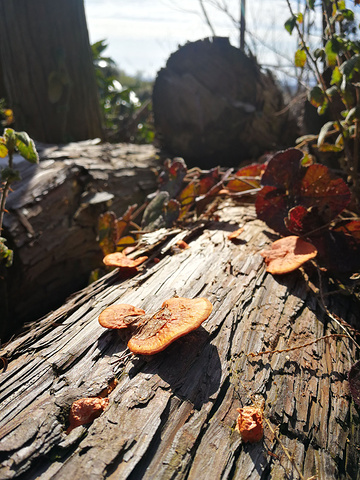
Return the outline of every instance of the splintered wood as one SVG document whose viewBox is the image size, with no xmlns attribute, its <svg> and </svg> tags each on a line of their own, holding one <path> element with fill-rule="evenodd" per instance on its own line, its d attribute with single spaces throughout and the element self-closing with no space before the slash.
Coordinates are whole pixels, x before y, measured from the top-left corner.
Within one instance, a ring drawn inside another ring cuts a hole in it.
<svg viewBox="0 0 360 480">
<path fill-rule="evenodd" d="M 347 338 L 330 336 L 339 332 L 320 307 L 299 271 L 277 277 L 267 273 L 260 253 L 275 237 L 256 216 L 252 207 L 236 206 L 224 203 L 219 213 L 220 221 L 208 223 L 187 235 L 185 231 L 164 232 L 150 245 L 149 262 L 134 278 L 121 279 L 115 271 L 83 290 L 68 303 L 35 325 L 29 333 L 4 347 L 0 355 L 8 360 L 7 370 L 1 375 L 0 447 L 3 462 L 0 468 L 0 478 L 83 479 L 204 479 L 296 479 L 300 478 L 335 479 L 359 479 L 360 449 L 360 430 L 359 411 L 352 402 L 348 391 L 347 372 L 356 359 L 355 345 Z M 147 312 L 157 311 L 165 300 L 175 296 L 208 299 L 213 305 L 212 313 L 197 330 L 177 340 L 162 352 L 152 356 L 130 355 L 125 340 L 116 330 L 105 329 L 97 323 L 100 313 L 113 304 L 128 304 Z M 119 382 L 109 396 L 109 405 L 92 423 L 76 427 L 67 435 L 69 411 L 74 401 L 99 395 L 115 377 Z M 257 394 L 264 399 L 264 436 L 256 443 L 244 443 L 235 427 L 239 409 L 249 406 Z M 329 310 L 355 326 L 356 310 L 347 299 L 329 297 Z M 243 225 L 242 242 L 230 242 L 227 237 L 236 225 Z M 174 254 L 171 248 L 179 238 L 191 247 Z M 252 357 L 248 354 L 278 349 L 278 354 Z M 285 352 L 280 351 L 298 346 L 305 347 Z"/>
</svg>

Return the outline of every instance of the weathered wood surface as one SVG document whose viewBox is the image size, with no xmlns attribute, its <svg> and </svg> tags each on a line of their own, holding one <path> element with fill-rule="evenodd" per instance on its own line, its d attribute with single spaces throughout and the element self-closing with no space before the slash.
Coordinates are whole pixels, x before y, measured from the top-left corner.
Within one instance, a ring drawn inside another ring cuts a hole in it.
<svg viewBox="0 0 360 480">
<path fill-rule="evenodd" d="M 1 354 L 9 359 L 8 369 L 1 375 L 0 446 L 2 463 L 0 478 L 47 479 L 239 479 L 299 479 L 298 474 L 279 443 L 266 425 L 264 441 L 256 444 L 243 444 L 235 427 L 238 407 L 251 403 L 251 396 L 259 393 L 265 400 L 265 416 L 274 428 L 278 426 L 280 439 L 306 479 L 359 479 L 360 443 L 359 409 L 354 407 L 348 392 L 347 371 L 355 359 L 355 348 L 348 339 L 340 338 L 321 341 L 299 350 L 253 358 L 247 356 L 250 352 L 301 345 L 329 333 L 336 331 L 298 272 L 277 278 L 266 273 L 259 251 L 268 244 L 272 235 L 255 216 L 253 207 L 222 205 L 220 221 L 209 223 L 187 236 L 184 230 L 154 246 L 145 269 L 132 279 L 120 280 L 116 270 L 77 295 L 60 309 L 38 323 L 25 335 L 5 346 Z M 116 303 L 129 303 L 150 311 L 158 308 L 164 300 L 176 294 L 188 297 L 204 296 L 215 305 L 211 316 L 198 330 L 179 340 L 159 354 L 150 357 L 124 356 L 126 346 L 116 332 L 103 329 L 97 322 L 98 314 L 107 306 Z M 68 412 L 71 402 L 82 397 L 98 395 L 115 376 L 119 383 L 110 395 L 110 405 L 91 425 L 75 428 L 68 437 L 65 433 Z M 340 300 L 328 307 L 354 324 L 357 313 L 349 302 Z M 183 236 L 191 247 L 176 254 L 170 245 Z M 235 245 L 226 236 L 240 225 L 245 227 L 240 241 Z M 161 258 L 159 263 L 152 262 L 154 257 Z"/>
<path fill-rule="evenodd" d="M 20 171 L 22 179 L 8 196 L 7 205 L 9 212 L 4 219 L 5 235 L 15 252 L 14 266 L 7 270 L 10 328 L 14 329 L 26 321 L 33 320 L 62 304 L 66 296 L 87 285 L 90 272 L 101 265 L 101 252 L 96 238 L 99 214 L 112 208 L 120 217 L 131 203 L 144 203 L 146 195 L 156 190 L 156 176 L 153 170 L 161 164 L 152 145 L 116 144 L 97 144 L 96 140 L 58 146 L 38 145 L 41 160 L 39 165 L 30 164 L 20 157 L 16 158 L 16 166 Z M 0 336 L 3 340 L 7 332 L 2 329 Z"/>
<path fill-rule="evenodd" d="M 289 112 L 285 109 L 281 91 L 270 74 L 259 67 L 254 56 L 250 57 L 230 44 L 228 38 L 214 37 L 187 43 L 170 56 L 165 67 L 158 72 L 153 91 L 153 108 L 155 125 L 158 139 L 165 151 L 173 155 L 184 157 L 187 164 L 208 168 L 211 161 L 213 166 L 220 164 L 236 166 L 242 161 L 256 158 L 275 147 L 290 145 L 297 135 L 296 123 L 290 119 Z"/>
</svg>

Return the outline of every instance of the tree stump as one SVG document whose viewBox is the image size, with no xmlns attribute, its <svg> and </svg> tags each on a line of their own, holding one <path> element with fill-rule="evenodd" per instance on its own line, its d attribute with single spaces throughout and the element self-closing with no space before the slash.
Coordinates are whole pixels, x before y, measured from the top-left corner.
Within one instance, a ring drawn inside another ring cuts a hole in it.
<svg viewBox="0 0 360 480">
<path fill-rule="evenodd" d="M 219 165 L 238 165 L 241 161 L 257 158 L 266 151 L 282 146 L 292 145 L 296 135 L 295 123 L 290 121 L 288 112 L 281 112 L 284 107 L 282 95 L 269 72 L 262 72 L 254 57 L 249 57 L 237 48 L 231 46 L 228 39 L 216 37 L 187 43 L 169 58 L 165 68 L 160 70 L 155 81 L 153 93 L 153 109 L 156 132 L 162 148 L 170 154 L 183 157 L 188 165 L 195 165 L 203 168 Z"/>
<path fill-rule="evenodd" d="M 62 304 L 65 298 L 88 283 L 90 272 L 102 265 L 102 255 L 97 239 L 99 214 L 112 208 L 120 217 L 129 205 L 137 203 L 141 205 L 148 194 L 156 190 L 156 178 L 153 169 L 161 165 L 153 145 L 99 144 L 95 141 L 73 143 L 62 146 L 38 145 L 41 160 L 38 166 L 31 164 L 19 157 L 15 158 L 16 167 L 20 170 L 22 180 L 14 185 L 14 190 L 9 194 L 6 206 L 9 212 L 4 216 L 5 236 L 14 252 L 14 265 L 6 270 L 7 279 L 8 313 L 9 320 L 2 318 L 0 336 L 3 341 L 25 322 L 33 320 Z"/>
<path fill-rule="evenodd" d="M 146 268 L 131 279 L 121 280 L 117 269 L 79 293 L 61 308 L 34 325 L 27 333 L 5 346 L 0 353 L 10 364 L 1 376 L 0 445 L 2 463 L 0 478 L 82 479 L 255 479 L 359 479 L 360 441 L 359 408 L 354 405 L 348 393 L 347 372 L 355 359 L 355 348 L 348 338 L 328 338 L 296 350 L 253 357 L 248 354 L 264 350 L 283 349 L 304 345 L 336 330 L 298 271 L 278 278 L 266 273 L 260 252 L 275 235 L 256 219 L 253 206 L 239 206 L 225 202 L 220 206 L 220 220 L 198 225 L 192 230 L 163 230 L 147 235 L 143 250 L 149 253 Z M 104 329 L 98 323 L 98 315 L 110 304 L 127 303 L 155 312 L 164 300 L 177 294 L 189 298 L 206 297 L 214 304 L 213 312 L 198 330 L 178 340 L 161 353 L 149 357 L 128 355 L 126 345 L 117 332 Z M 109 396 L 109 406 L 92 424 L 78 427 L 66 436 L 69 407 L 74 400 L 99 395 L 116 377 L 119 382 Z M 251 403 L 256 394 L 265 400 L 265 438 L 257 443 L 243 443 L 235 427 L 238 408 Z M 327 307 L 353 325 L 358 314 L 352 304 L 339 298 L 331 300 Z M 228 240 L 228 233 L 240 226 L 244 226 L 244 232 L 236 244 Z M 177 252 L 173 247 L 179 238 L 184 238 L 191 248 Z"/>
</svg>

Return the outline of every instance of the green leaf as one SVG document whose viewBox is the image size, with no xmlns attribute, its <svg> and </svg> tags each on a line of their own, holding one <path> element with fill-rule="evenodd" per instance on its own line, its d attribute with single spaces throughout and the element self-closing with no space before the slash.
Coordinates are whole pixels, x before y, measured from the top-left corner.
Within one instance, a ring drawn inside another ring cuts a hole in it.
<svg viewBox="0 0 360 480">
<path fill-rule="evenodd" d="M 5 158 L 8 154 L 8 150 L 5 144 L 4 138 L 0 137 L 0 158 Z"/>
<path fill-rule="evenodd" d="M 15 132 L 15 136 L 17 140 L 22 142 L 23 143 L 27 146 L 30 144 L 31 140 L 29 136 L 26 132 Z"/>
<path fill-rule="evenodd" d="M 1 170 L 1 181 L 5 182 L 6 181 L 10 182 L 8 183 L 12 183 L 15 181 L 19 181 L 21 178 L 19 170 L 16 170 L 9 167 L 6 167 Z"/>
<path fill-rule="evenodd" d="M 316 86 L 312 88 L 313 89 L 309 92 L 309 96 L 308 98 L 311 104 L 315 107 L 319 107 L 323 105 L 325 101 L 325 96 L 324 91 L 318 86 Z"/>
<path fill-rule="evenodd" d="M 322 105 L 319 106 L 317 110 L 318 115 L 322 115 L 327 111 L 328 105 L 328 101 L 325 99 Z"/>
<path fill-rule="evenodd" d="M 296 16 L 297 22 L 300 24 L 304 23 L 303 22 L 303 14 L 301 13 L 297 13 Z"/>
<path fill-rule="evenodd" d="M 337 86 L 333 86 L 329 88 L 326 91 L 327 97 L 328 95 L 331 99 L 334 95 L 338 94 L 338 88 Z"/>
<path fill-rule="evenodd" d="M 349 124 L 355 120 L 360 120 L 360 107 L 353 107 L 355 108 L 351 108 L 347 115 L 345 119 L 345 122 Z"/>
<path fill-rule="evenodd" d="M 330 122 L 326 122 L 321 129 L 318 138 L 317 147 L 320 148 L 323 144 L 328 133 L 334 126 L 334 122 L 332 121 L 328 121 Z"/>
<path fill-rule="evenodd" d="M 307 56 L 305 51 L 300 49 L 296 51 L 295 56 L 295 66 L 300 68 L 304 68 L 306 61 Z"/>
<path fill-rule="evenodd" d="M 344 18 L 345 19 L 351 22 L 352 21 L 354 21 L 354 13 L 353 11 L 349 9 L 344 8 L 338 11 L 340 13 L 341 17 L 340 16 L 341 20 L 340 20 L 341 22 Z"/>
<path fill-rule="evenodd" d="M 21 156 L 31 163 L 38 163 L 39 161 L 38 153 L 37 153 L 35 145 L 33 141 L 26 132 L 16 132 L 16 147 Z"/>
<path fill-rule="evenodd" d="M 115 213 L 111 211 L 108 211 L 100 215 L 98 223 L 98 227 L 99 245 L 102 250 L 104 256 L 115 251 L 114 235 L 114 231 L 115 227 L 116 217 Z"/>
<path fill-rule="evenodd" d="M 5 141 L 5 144 L 8 150 L 12 152 L 13 152 L 15 148 L 16 140 L 15 132 L 14 130 L 10 128 L 6 128 L 4 131 L 3 137 Z"/>
<path fill-rule="evenodd" d="M 318 48 L 314 50 L 313 54 L 315 58 L 320 60 L 323 61 L 325 60 L 325 53 L 324 48 Z"/>
<path fill-rule="evenodd" d="M 343 148 L 342 146 L 338 146 L 334 144 L 330 144 L 325 142 L 319 147 L 318 146 L 319 151 L 326 152 L 339 152 L 343 150 Z"/>
<path fill-rule="evenodd" d="M 5 266 L 9 268 L 12 264 L 13 260 L 13 251 L 10 249 L 5 245 L 6 239 L 2 237 L 0 237 L 0 263 L 5 260 Z"/>
<path fill-rule="evenodd" d="M 310 9 L 313 10 L 315 9 L 315 0 L 307 0 L 307 3 Z"/>
<path fill-rule="evenodd" d="M 332 72 L 332 75 L 330 84 L 333 85 L 338 85 L 341 83 L 342 79 L 342 74 L 338 66 L 335 66 L 335 67 Z"/>
<path fill-rule="evenodd" d="M 342 134 L 339 134 L 335 142 L 335 146 L 339 147 L 339 148 L 343 149 L 344 143 L 344 139 Z"/>
<path fill-rule="evenodd" d="M 335 66 L 337 62 L 337 54 L 339 50 L 338 48 L 338 44 L 335 38 L 332 38 L 326 42 L 325 49 L 326 59 L 328 67 L 329 66 Z"/>
<path fill-rule="evenodd" d="M 163 228 L 165 224 L 163 216 L 164 210 L 164 205 L 168 203 L 170 199 L 170 194 L 166 191 L 161 191 L 155 196 L 147 206 L 144 212 L 141 227 L 146 231 L 153 231 L 159 228 Z"/>
<path fill-rule="evenodd" d="M 284 26 L 285 28 L 289 33 L 291 35 L 296 24 L 296 20 L 297 20 L 295 15 L 294 15 L 288 19 L 285 23 Z"/>
<path fill-rule="evenodd" d="M 356 54 L 348 60 L 343 63 L 340 68 L 340 70 L 347 78 L 351 75 L 354 70 L 356 71 L 359 69 L 360 65 L 360 54 Z"/>
</svg>

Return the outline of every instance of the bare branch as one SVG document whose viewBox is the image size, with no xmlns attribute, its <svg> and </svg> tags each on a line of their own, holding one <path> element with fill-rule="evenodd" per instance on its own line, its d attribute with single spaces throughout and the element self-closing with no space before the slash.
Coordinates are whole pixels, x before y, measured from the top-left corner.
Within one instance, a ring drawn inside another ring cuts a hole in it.
<svg viewBox="0 0 360 480">
<path fill-rule="evenodd" d="M 215 31 L 208 16 L 207 12 L 204 5 L 203 0 L 199 0 L 200 5 L 205 18 L 206 22 L 210 29 L 212 33 L 212 36 L 215 37 L 216 35 Z"/>
</svg>

